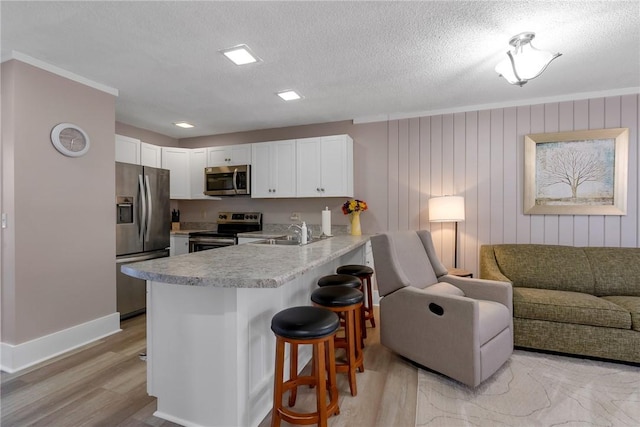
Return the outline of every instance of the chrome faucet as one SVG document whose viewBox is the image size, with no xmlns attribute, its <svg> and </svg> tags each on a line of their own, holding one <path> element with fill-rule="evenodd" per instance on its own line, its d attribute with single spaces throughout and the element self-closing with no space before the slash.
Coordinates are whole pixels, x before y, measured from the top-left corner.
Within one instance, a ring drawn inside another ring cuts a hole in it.
<svg viewBox="0 0 640 427">
<path fill-rule="evenodd" d="M 292 224 L 288 227 L 288 231 L 294 228 L 294 232 L 296 236 L 298 243 L 301 244 L 302 240 L 301 236 L 302 228 L 300 225 L 296 224 Z M 312 231 L 310 227 L 311 226 L 307 226 L 307 242 L 310 242 L 312 239 Z"/>
</svg>

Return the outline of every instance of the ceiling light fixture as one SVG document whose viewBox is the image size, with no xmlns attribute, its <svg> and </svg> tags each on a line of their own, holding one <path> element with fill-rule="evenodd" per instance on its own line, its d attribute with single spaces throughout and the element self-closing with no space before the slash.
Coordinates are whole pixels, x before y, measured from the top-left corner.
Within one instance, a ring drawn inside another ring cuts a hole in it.
<svg viewBox="0 0 640 427">
<path fill-rule="evenodd" d="M 193 128 L 195 126 L 187 122 L 177 122 L 173 124 L 179 127 L 187 129 L 189 128 Z"/>
<path fill-rule="evenodd" d="M 242 44 L 242 45 L 235 46 L 227 49 L 220 50 L 220 52 L 237 65 L 242 65 L 259 62 L 261 61 L 251 50 L 247 45 Z"/>
<path fill-rule="evenodd" d="M 287 101 L 297 100 L 302 98 L 296 91 L 292 90 L 285 90 L 287 91 L 281 91 L 276 94 L 284 100 Z"/>
<path fill-rule="evenodd" d="M 552 53 L 536 49 L 531 43 L 536 34 L 532 32 L 523 32 L 511 38 L 509 44 L 514 47 L 513 51 L 506 52 L 508 57 L 502 61 L 495 67 L 495 71 L 501 76 L 505 78 L 510 84 L 522 86 L 530 80 L 539 76 L 547 67 L 551 61 L 562 55 L 559 53 L 552 54 Z"/>
</svg>

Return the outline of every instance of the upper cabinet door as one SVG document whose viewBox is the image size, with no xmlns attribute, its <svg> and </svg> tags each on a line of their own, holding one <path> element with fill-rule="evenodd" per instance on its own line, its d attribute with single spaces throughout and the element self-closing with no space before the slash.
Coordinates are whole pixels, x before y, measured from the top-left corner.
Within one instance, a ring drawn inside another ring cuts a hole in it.
<svg viewBox="0 0 640 427">
<path fill-rule="evenodd" d="M 143 142 L 141 142 L 140 147 L 140 164 L 143 166 L 148 166 L 156 168 L 160 168 L 162 164 L 161 163 L 161 147 Z"/>
<path fill-rule="evenodd" d="M 133 164 L 140 165 L 140 151 L 141 141 L 137 139 L 115 134 L 115 161 Z"/>
<path fill-rule="evenodd" d="M 313 138 L 309 138 L 297 140 L 297 181 L 298 185 L 297 192 L 298 197 L 353 197 L 353 140 L 347 135 L 332 136 Z"/>
<path fill-rule="evenodd" d="M 191 194 L 190 179 L 190 170 L 189 166 L 190 158 L 190 150 L 181 148 L 169 147 L 162 147 L 162 168 L 170 170 L 170 199 L 190 199 Z"/>
<path fill-rule="evenodd" d="M 212 199 L 209 197 L 204 195 L 204 170 L 206 166 L 207 154 L 206 148 L 201 148 L 199 149 L 192 149 L 189 154 L 190 158 L 189 160 L 190 178 L 190 199 Z"/>
<path fill-rule="evenodd" d="M 207 149 L 207 167 L 244 165 L 251 164 L 252 158 L 252 144 L 240 144 L 240 145 L 209 147 Z"/>
<path fill-rule="evenodd" d="M 335 136 L 321 137 L 321 185 L 323 197 L 353 197 L 353 143 L 351 138 L 347 135 L 339 135 Z"/>
<path fill-rule="evenodd" d="M 295 166 L 296 160 L 295 152 L 296 148 L 295 140 L 285 140 L 253 144 L 253 153 L 251 170 L 252 190 L 252 198 L 273 198 L 296 197 L 296 170 Z"/>
</svg>

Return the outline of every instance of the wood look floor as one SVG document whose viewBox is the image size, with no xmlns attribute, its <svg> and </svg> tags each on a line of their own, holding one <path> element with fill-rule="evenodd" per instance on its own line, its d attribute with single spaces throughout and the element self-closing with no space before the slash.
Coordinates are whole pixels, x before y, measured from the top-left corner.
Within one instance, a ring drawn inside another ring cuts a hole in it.
<svg viewBox="0 0 640 427">
<path fill-rule="evenodd" d="M 123 331 L 43 363 L 13 374 L 2 373 L 0 397 L 1 425 L 5 427 L 39 426 L 56 427 L 91 426 L 148 426 L 165 427 L 178 425 L 153 416 L 156 406 L 156 399 L 146 394 L 146 363 L 138 356 L 146 350 L 146 319 L 144 315 L 121 322 Z M 358 396 L 350 396 L 346 374 L 338 374 L 340 415 L 329 418 L 329 426 L 415 427 L 417 384 L 417 368 L 397 356 L 379 344 L 378 329 L 369 328 L 365 351 L 365 372 L 357 374 Z M 314 390 L 303 387 L 299 390 L 296 408 L 304 408 L 314 402 Z M 269 426 L 271 418 L 268 414 L 259 427 Z"/>
</svg>

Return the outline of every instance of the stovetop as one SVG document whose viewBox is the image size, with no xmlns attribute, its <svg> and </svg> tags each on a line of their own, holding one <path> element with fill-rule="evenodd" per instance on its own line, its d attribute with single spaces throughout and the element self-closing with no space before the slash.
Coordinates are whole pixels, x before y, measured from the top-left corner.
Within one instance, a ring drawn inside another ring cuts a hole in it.
<svg viewBox="0 0 640 427">
<path fill-rule="evenodd" d="M 262 230 L 262 213 L 258 212 L 219 212 L 217 224 L 218 224 L 217 231 L 207 231 L 192 233 L 189 236 L 206 237 L 222 237 L 235 238 L 238 233 L 242 233 Z"/>
</svg>

